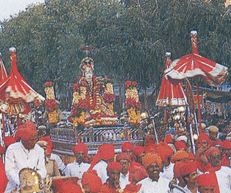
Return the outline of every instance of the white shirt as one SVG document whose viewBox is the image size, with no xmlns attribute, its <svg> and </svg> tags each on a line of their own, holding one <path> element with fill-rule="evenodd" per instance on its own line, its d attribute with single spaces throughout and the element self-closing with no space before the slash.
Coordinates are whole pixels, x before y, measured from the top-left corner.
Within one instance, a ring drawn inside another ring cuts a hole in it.
<svg viewBox="0 0 231 193">
<path fill-rule="evenodd" d="M 226 193 L 231 192 L 231 168 L 226 166 L 221 166 L 221 169 L 215 172 L 217 179 L 219 187 L 220 193 Z"/>
<path fill-rule="evenodd" d="M 193 193 L 188 189 L 187 184 L 184 188 L 184 190 L 188 193 Z M 198 189 L 197 188 L 197 193 L 199 193 Z"/>
<path fill-rule="evenodd" d="M 21 169 L 25 168 L 29 168 L 36 169 L 43 179 L 47 176 L 47 171 L 45 165 L 45 158 L 44 151 L 39 145 L 35 144 L 34 148 L 30 150 L 25 149 L 22 143 L 21 142 L 17 142 L 12 144 L 8 147 L 8 148 L 6 152 L 5 163 L 5 169 L 7 177 L 9 180 L 5 192 L 9 192 L 14 189 L 20 184 L 19 177 L 19 173 Z"/>
<path fill-rule="evenodd" d="M 129 171 L 125 176 L 121 171 L 120 176 L 120 188 L 124 189 L 126 186 L 126 185 L 130 184 L 129 177 Z"/>
<path fill-rule="evenodd" d="M 93 168 L 93 170 L 96 170 L 98 175 L 101 179 L 103 184 L 105 183 L 108 178 L 107 172 L 106 168 L 107 170 L 107 164 L 108 166 L 107 162 L 103 161 L 105 160 L 100 160 Z"/>
<path fill-rule="evenodd" d="M 87 171 L 89 169 L 90 165 L 89 163 L 83 163 L 83 161 L 80 165 L 77 161 L 72 162 L 74 163 L 69 163 L 66 168 L 65 173 L 66 176 L 70 176 L 77 177 L 80 179 L 82 179 L 82 177 L 83 173 Z"/>
<path fill-rule="evenodd" d="M 169 184 L 170 180 L 167 179 L 160 176 L 158 181 L 153 181 L 148 177 L 140 181 L 138 184 L 142 184 L 142 185 L 138 193 L 168 193 L 169 189 Z"/>
<path fill-rule="evenodd" d="M 164 171 L 160 173 L 160 176 L 164 177 L 170 180 L 172 180 L 174 176 L 174 163 L 169 162 L 171 163 L 169 165 L 164 167 L 163 170 Z"/>
<path fill-rule="evenodd" d="M 51 155 L 50 159 L 55 160 L 58 166 L 59 170 L 62 170 L 60 171 L 65 172 L 66 167 L 62 160 L 57 154 L 51 153 Z"/>
</svg>

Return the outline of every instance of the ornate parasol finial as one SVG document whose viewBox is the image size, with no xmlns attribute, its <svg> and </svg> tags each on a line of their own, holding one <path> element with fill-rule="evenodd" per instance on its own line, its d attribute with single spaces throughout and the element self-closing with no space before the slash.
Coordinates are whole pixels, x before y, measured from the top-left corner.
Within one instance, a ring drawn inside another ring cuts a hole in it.
<svg viewBox="0 0 231 193">
<path fill-rule="evenodd" d="M 0 57 L 1 59 L 2 54 L 0 51 Z"/>
<path fill-rule="evenodd" d="M 168 59 L 169 58 L 171 57 L 171 52 L 166 52 L 165 55 Z"/>
<path fill-rule="evenodd" d="M 193 53 L 198 54 L 197 45 L 197 31 L 191 31 L 190 36 L 191 34 L 191 40 L 193 51 Z"/>
<path fill-rule="evenodd" d="M 15 47 L 11 47 L 10 49 L 9 47 L 9 51 L 12 53 L 16 53 L 16 48 Z"/>
<path fill-rule="evenodd" d="M 92 49 L 92 47 L 88 46 L 83 46 L 82 49 L 84 51 L 86 55 L 87 57 L 89 53 Z"/>
</svg>

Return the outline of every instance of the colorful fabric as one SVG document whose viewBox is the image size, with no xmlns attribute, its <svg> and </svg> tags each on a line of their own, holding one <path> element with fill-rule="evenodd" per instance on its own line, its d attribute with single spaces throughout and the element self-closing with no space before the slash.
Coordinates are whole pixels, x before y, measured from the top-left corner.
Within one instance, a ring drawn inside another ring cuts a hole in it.
<svg viewBox="0 0 231 193">
<path fill-rule="evenodd" d="M 37 132 L 36 125 L 32 122 L 27 122 L 19 126 L 18 131 L 19 131 L 19 135 L 22 140 L 28 140 L 32 138 L 32 137 L 37 135 L 38 134 Z"/>
<path fill-rule="evenodd" d="M 99 192 L 102 186 L 102 182 L 100 178 L 97 176 L 97 172 L 95 170 L 91 170 L 91 171 L 86 172 L 83 174 L 82 181 L 81 180 L 83 188 L 84 186 L 89 185 L 90 189 L 90 191 L 91 191 L 95 193 Z"/>
<path fill-rule="evenodd" d="M 131 162 L 131 158 L 130 157 L 127 153 L 121 153 L 116 156 L 116 161 L 119 162 L 121 161 L 119 160 L 126 160 L 130 162 Z"/>
<path fill-rule="evenodd" d="M 122 152 L 123 152 L 128 149 L 133 151 L 134 146 L 133 145 L 132 143 L 128 142 L 124 142 L 121 147 L 122 148 Z"/>
<path fill-rule="evenodd" d="M 88 149 L 86 145 L 82 142 L 79 143 L 75 146 L 72 148 L 73 153 L 76 154 L 79 152 L 84 152 L 85 157 L 86 157 L 88 153 Z"/>
<path fill-rule="evenodd" d="M 157 162 L 156 163 L 161 167 L 162 166 L 162 162 L 161 158 L 158 154 L 152 153 L 147 153 L 143 158 L 142 162 L 144 167 L 146 168 L 153 163 Z"/>
<path fill-rule="evenodd" d="M 107 170 L 107 172 L 114 171 L 112 170 L 117 170 L 122 171 L 122 165 L 118 162 L 113 161 L 113 162 L 108 163 Z"/>
</svg>

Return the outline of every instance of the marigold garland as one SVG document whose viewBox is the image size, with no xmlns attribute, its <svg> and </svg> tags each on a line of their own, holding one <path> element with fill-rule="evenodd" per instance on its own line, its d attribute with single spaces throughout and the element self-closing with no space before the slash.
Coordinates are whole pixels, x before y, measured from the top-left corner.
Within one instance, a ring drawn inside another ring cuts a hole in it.
<svg viewBox="0 0 231 193">
<path fill-rule="evenodd" d="M 130 88 L 134 87 L 138 88 L 138 83 L 134 81 L 127 81 L 126 80 L 125 85 L 126 88 Z"/>
<path fill-rule="evenodd" d="M 125 102 L 126 106 L 128 109 L 131 108 L 139 109 L 140 111 L 141 107 L 140 102 L 139 100 L 137 103 L 135 98 L 128 97 L 130 98 L 126 98 Z"/>
<path fill-rule="evenodd" d="M 80 99 L 78 103 L 74 103 L 71 108 L 71 113 L 73 116 L 77 116 L 77 117 L 81 116 L 81 112 L 84 111 L 86 111 L 88 107 L 88 103 L 86 99 Z"/>
<path fill-rule="evenodd" d="M 79 92 L 80 90 L 80 88 L 78 84 L 74 84 L 73 87 L 73 91 L 75 92 Z"/>
<path fill-rule="evenodd" d="M 106 103 L 111 103 L 115 101 L 115 96 L 113 94 L 109 93 L 104 93 L 104 94 L 103 98 Z"/>
<path fill-rule="evenodd" d="M 46 87 L 50 87 L 53 86 L 53 83 L 51 82 L 47 82 L 44 84 Z"/>
<path fill-rule="evenodd" d="M 54 111 L 54 109 L 55 111 L 57 107 L 57 103 L 55 99 L 46 99 L 45 101 L 46 109 L 50 112 Z"/>
</svg>

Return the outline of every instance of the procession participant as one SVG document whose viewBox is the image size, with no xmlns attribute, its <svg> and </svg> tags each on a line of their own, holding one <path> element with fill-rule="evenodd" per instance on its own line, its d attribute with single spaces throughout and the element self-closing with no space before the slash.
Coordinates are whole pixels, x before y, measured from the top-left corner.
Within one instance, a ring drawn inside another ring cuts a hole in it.
<svg viewBox="0 0 231 193">
<path fill-rule="evenodd" d="M 183 141 L 176 141 L 174 144 L 175 147 L 177 151 L 180 150 L 188 151 L 186 150 L 188 149 L 186 143 Z"/>
<path fill-rule="evenodd" d="M 104 144 L 100 146 L 97 153 L 93 159 L 92 163 L 91 161 L 91 165 L 90 169 L 96 170 L 99 177 L 101 178 L 103 184 L 104 183 L 105 183 L 108 178 L 107 169 L 108 163 L 112 162 L 114 158 L 115 153 L 114 152 L 114 145 L 112 144 Z"/>
<path fill-rule="evenodd" d="M 215 173 L 217 178 L 219 189 L 220 193 L 227 192 L 231 192 L 231 167 L 221 166 L 221 154 L 219 149 L 215 147 L 211 147 L 206 151 L 206 155 L 208 159 L 211 166 L 208 170 L 208 172 L 213 173 Z"/>
<path fill-rule="evenodd" d="M 186 182 L 184 181 L 182 176 L 181 173 L 181 169 L 184 165 L 184 162 L 182 161 L 178 161 L 180 162 L 176 162 L 174 166 L 174 179 L 170 182 L 177 184 L 177 182 L 179 186 L 183 188 L 186 186 Z M 181 192 L 177 190 L 178 189 L 173 189 L 173 192 L 176 193 Z"/>
<path fill-rule="evenodd" d="M 82 179 L 83 173 L 87 171 L 89 169 L 90 165 L 90 164 L 85 162 L 87 156 L 88 150 L 86 145 L 82 142 L 81 142 L 72 148 L 72 150 L 76 159 L 73 163 L 69 163 L 66 168 L 65 175 L 68 176 L 74 176 L 80 178 L 78 179 Z"/>
<path fill-rule="evenodd" d="M 134 158 L 133 151 L 134 147 L 132 143 L 128 142 L 124 142 L 121 147 L 122 148 L 122 152 L 126 153 L 131 157 L 131 161 L 129 169 L 129 171 L 131 171 L 133 167 L 137 166 L 137 167 L 141 166 L 141 164 L 135 161 Z"/>
<path fill-rule="evenodd" d="M 51 160 L 55 160 L 58 166 L 60 174 L 63 176 L 65 175 L 65 171 L 66 167 L 59 155 L 55 154 L 56 153 L 51 152 L 50 157 Z M 52 151 L 53 147 L 53 144 L 49 136 L 46 136 L 42 137 L 38 140 L 42 141 L 46 141 L 47 142 L 49 147 L 50 147 Z"/>
<path fill-rule="evenodd" d="M 59 193 L 83 193 L 82 188 L 78 185 L 77 181 L 80 180 L 76 177 L 59 177 L 61 178 L 56 178 L 52 179 L 52 184 L 54 188 L 54 192 Z"/>
<path fill-rule="evenodd" d="M 197 186 L 196 182 L 197 174 L 197 166 L 195 162 L 187 161 L 183 163 L 185 164 L 180 168 L 180 173 L 182 177 L 186 184 L 186 187 L 185 185 L 184 190 L 186 190 L 186 192 L 193 193 L 197 193 Z"/>
<path fill-rule="evenodd" d="M 130 166 L 131 160 L 130 156 L 126 153 L 121 153 L 116 156 L 116 160 L 118 163 L 119 161 L 122 166 L 122 170 L 120 174 L 120 186 L 123 190 L 128 183 L 129 185 L 132 179 L 131 178 L 130 172 L 128 171 Z"/>
<path fill-rule="evenodd" d="M 58 166 L 55 160 L 50 159 L 51 148 L 49 147 L 47 142 L 45 141 L 38 141 L 37 144 L 44 149 L 45 157 L 45 163 L 47 171 L 47 176 L 51 177 L 60 176 L 60 172 L 59 171 Z"/>
<path fill-rule="evenodd" d="M 211 126 L 208 128 L 209 132 L 209 138 L 211 141 L 211 146 L 221 145 L 220 146 L 222 145 L 222 141 L 218 138 L 217 139 L 219 129 L 217 129 L 219 128 L 215 126 Z"/>
<path fill-rule="evenodd" d="M 37 134 L 36 125 L 31 122 L 27 122 L 19 126 L 19 129 L 21 141 L 10 145 L 7 150 L 6 153 L 5 162 L 5 166 L 6 174 L 9 180 L 7 187 L 5 192 L 9 192 L 16 188 L 19 184 L 20 183 L 19 178 L 19 173 L 21 169 L 26 168 L 35 168 L 42 178 L 43 179 L 45 178 L 47 173 L 45 165 L 44 151 L 40 146 L 36 144 L 38 138 Z"/>
<path fill-rule="evenodd" d="M 113 162 L 108 163 L 107 169 L 107 173 L 109 177 L 106 182 L 102 185 L 101 190 L 100 189 L 99 193 L 117 193 L 122 192 L 122 190 L 120 186 L 119 180 L 120 176 L 120 172 L 122 171 L 122 167 L 120 163 L 118 162 L 113 161 Z"/>
<path fill-rule="evenodd" d="M 133 149 L 133 153 L 135 157 L 135 161 L 138 163 L 142 164 L 142 159 L 145 154 L 145 150 L 143 146 L 137 146 Z"/>
<path fill-rule="evenodd" d="M 201 193 L 215 193 L 215 189 L 217 182 L 216 177 L 214 173 L 204 173 L 206 174 L 202 174 L 197 177 L 197 181 L 198 191 Z"/>
<path fill-rule="evenodd" d="M 172 154 L 171 160 L 175 163 L 179 161 L 183 161 L 188 160 L 189 156 L 187 152 L 183 150 L 181 150 L 177 151 L 173 156 Z"/>
<path fill-rule="evenodd" d="M 161 176 L 166 178 L 170 180 L 172 180 L 174 175 L 173 169 L 175 164 L 170 161 L 171 159 L 172 154 L 173 156 L 173 151 L 171 147 L 169 147 L 167 143 L 163 142 L 158 143 L 157 152 L 160 156 L 162 160 L 163 168 L 163 172 L 160 173 Z"/>
<path fill-rule="evenodd" d="M 230 162 L 229 157 L 231 157 L 231 142 L 226 140 L 224 140 L 222 146 L 221 145 L 222 152 L 222 156 L 223 154 L 221 164 L 222 166 L 226 166 L 230 167 L 231 166 Z"/>
<path fill-rule="evenodd" d="M 139 189 L 139 193 L 155 193 L 167 193 L 169 190 L 168 184 L 171 181 L 159 175 L 162 167 L 162 161 L 159 155 L 152 153 L 147 153 L 143 158 L 143 165 L 146 169 L 146 170 L 148 174 L 150 176 L 142 180 L 139 183 L 137 183 L 142 185 L 140 191 Z"/>
<path fill-rule="evenodd" d="M 85 172 L 82 177 L 82 186 L 84 190 L 85 193 L 98 193 L 101 189 L 102 185 L 102 181 L 101 180 L 98 176 L 95 170 L 91 170 L 86 172 Z"/>
</svg>

